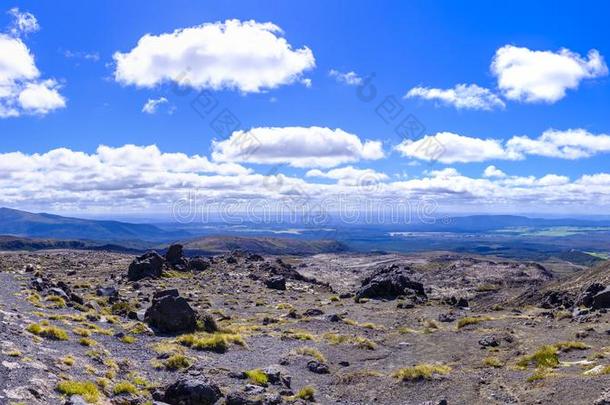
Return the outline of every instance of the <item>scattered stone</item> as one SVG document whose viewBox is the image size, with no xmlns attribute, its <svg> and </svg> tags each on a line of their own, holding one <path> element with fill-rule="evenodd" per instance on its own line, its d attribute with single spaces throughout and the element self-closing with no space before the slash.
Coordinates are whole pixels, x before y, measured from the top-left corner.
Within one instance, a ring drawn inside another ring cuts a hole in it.
<svg viewBox="0 0 610 405">
<path fill-rule="evenodd" d="M 389 267 L 380 269 L 374 272 L 362 281 L 362 286 L 358 291 L 356 295 L 356 299 L 367 298 L 395 298 L 399 296 L 415 296 L 422 302 L 427 299 L 422 283 L 410 280 L 410 269 L 405 267 L 401 267 L 394 265 Z"/>
<path fill-rule="evenodd" d="M 602 290 L 598 292 L 592 297 L 592 301 L 590 307 L 594 309 L 610 308 L 610 287 L 607 287 Z"/>
<path fill-rule="evenodd" d="M 495 336 L 491 335 L 485 335 L 487 336 L 483 336 L 479 341 L 479 343 L 483 348 L 490 347 L 495 347 L 499 346 L 500 343 Z"/>
<path fill-rule="evenodd" d="M 183 246 L 180 244 L 172 244 L 168 249 L 165 255 L 165 259 L 170 266 L 177 270 L 182 271 L 186 271 L 188 267 L 188 261 L 183 255 Z"/>
<path fill-rule="evenodd" d="M 183 378 L 179 379 L 167 388 L 164 397 L 164 401 L 171 405 L 211 405 L 217 402 L 222 396 L 220 389 L 216 384 L 205 378 Z"/>
<path fill-rule="evenodd" d="M 325 313 L 321 310 L 316 308 L 310 308 L 312 309 L 307 309 L 303 314 L 304 316 L 313 317 L 322 315 Z"/>
<path fill-rule="evenodd" d="M 195 330 L 197 325 L 196 320 L 196 314 L 185 299 L 179 296 L 178 291 L 174 289 L 161 291 L 154 294 L 151 307 L 147 309 L 144 318 L 149 325 L 161 332 L 168 333 L 191 332 Z"/>
<path fill-rule="evenodd" d="M 210 262 L 205 259 L 200 257 L 196 257 L 191 259 L 188 261 L 188 270 L 191 271 L 197 271 L 199 272 L 207 270 L 210 266 Z"/>
<path fill-rule="evenodd" d="M 73 395 L 63 404 L 66 405 L 88 405 L 87 403 L 81 396 L 77 395 Z"/>
<path fill-rule="evenodd" d="M 447 323 L 455 321 L 457 318 L 455 314 L 451 313 L 443 313 L 438 315 L 438 319 L 440 322 L 444 322 Z"/>
<path fill-rule="evenodd" d="M 102 297 L 114 297 L 114 298 L 118 297 L 119 292 L 118 291 L 115 287 L 98 287 L 96 291 L 96 295 Z"/>
<path fill-rule="evenodd" d="M 336 314 L 332 314 L 327 317 L 327 318 L 329 322 L 338 322 L 342 321 L 342 317 L 340 315 Z"/>
<path fill-rule="evenodd" d="M 308 369 L 312 372 L 319 374 L 328 374 L 329 372 L 329 366 L 316 360 L 310 360 L 307 364 Z"/>
<path fill-rule="evenodd" d="M 128 272 L 128 279 L 131 281 L 137 281 L 147 277 L 154 278 L 158 278 L 162 276 L 165 259 L 155 252 L 150 252 L 138 257 L 130 264 Z"/>
<path fill-rule="evenodd" d="M 273 276 L 269 278 L 268 278 L 265 283 L 267 287 L 268 288 L 278 290 L 286 290 L 286 280 L 284 277 L 280 276 Z"/>
<path fill-rule="evenodd" d="M 270 384 L 278 385 L 279 384 L 286 386 L 288 388 L 290 388 L 291 382 L 291 376 L 289 376 L 281 366 L 272 365 L 261 370 L 266 374 Z"/>
</svg>

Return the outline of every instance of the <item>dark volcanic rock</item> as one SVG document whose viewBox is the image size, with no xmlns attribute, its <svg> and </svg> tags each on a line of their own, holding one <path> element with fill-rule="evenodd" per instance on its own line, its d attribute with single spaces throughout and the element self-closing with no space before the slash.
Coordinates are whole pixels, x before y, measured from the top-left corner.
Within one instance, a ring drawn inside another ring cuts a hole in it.
<svg viewBox="0 0 610 405">
<path fill-rule="evenodd" d="M 209 380 L 204 378 L 180 378 L 167 388 L 164 397 L 164 401 L 171 405 L 211 405 L 215 403 L 222 397 L 222 393 L 217 385 Z"/>
<path fill-rule="evenodd" d="M 599 293 L 605 289 L 605 285 L 598 283 L 593 283 L 587 287 L 585 291 L 584 291 L 577 297 L 576 301 L 576 305 L 579 306 L 592 307 L 595 295 Z"/>
<path fill-rule="evenodd" d="M 117 297 L 118 295 L 118 290 L 114 287 L 100 287 L 96 289 L 96 294 L 97 296 L 106 297 Z"/>
<path fill-rule="evenodd" d="M 284 277 L 280 276 L 273 276 L 269 278 L 268 278 L 265 283 L 267 287 L 271 289 L 282 290 L 286 290 L 286 280 Z"/>
<path fill-rule="evenodd" d="M 196 330 L 196 314 L 185 299 L 179 295 L 177 290 L 165 290 L 154 294 L 152 306 L 146 310 L 144 320 L 151 326 L 162 332 L 167 333 L 188 332 Z"/>
<path fill-rule="evenodd" d="M 610 308 L 610 288 L 605 288 L 597 293 L 592 297 L 591 308 L 595 309 Z"/>
<path fill-rule="evenodd" d="M 164 258 L 155 252 L 150 252 L 138 257 L 130 264 L 128 272 L 128 279 L 131 281 L 137 281 L 148 277 L 155 278 L 159 278 L 162 274 L 165 263 Z"/>
<path fill-rule="evenodd" d="M 210 266 L 210 262 L 205 259 L 200 257 L 197 257 L 193 258 L 188 261 L 188 265 L 187 267 L 189 271 L 203 271 L 207 270 Z"/>
<path fill-rule="evenodd" d="M 308 369 L 312 372 L 319 374 L 328 374 L 329 372 L 329 368 L 326 364 L 319 362 L 315 360 L 310 360 L 307 365 Z"/>
<path fill-rule="evenodd" d="M 557 291 L 550 291 L 545 293 L 541 301 L 540 307 L 547 309 L 557 308 L 561 307 L 568 308 L 573 307 L 574 301 L 571 295 L 565 292 Z"/>
<path fill-rule="evenodd" d="M 466 298 L 460 297 L 451 296 L 451 297 L 443 299 L 441 303 L 459 308 L 467 308 L 470 306 Z"/>
<path fill-rule="evenodd" d="M 183 271 L 187 270 L 188 263 L 187 259 L 184 258 L 183 253 L 183 246 L 180 244 L 172 244 L 168 249 L 165 255 L 165 259 L 170 266 L 177 270 Z"/>
<path fill-rule="evenodd" d="M 487 335 L 485 336 L 484 336 L 479 340 L 479 344 L 483 347 L 495 347 L 499 346 L 499 342 L 494 335 Z"/>
<path fill-rule="evenodd" d="M 394 265 L 390 266 L 390 267 L 379 269 L 362 281 L 362 286 L 358 291 L 356 295 L 356 299 L 365 298 L 395 298 L 399 296 L 415 296 L 423 301 L 427 298 L 422 283 L 410 280 L 408 269 Z"/>
</svg>

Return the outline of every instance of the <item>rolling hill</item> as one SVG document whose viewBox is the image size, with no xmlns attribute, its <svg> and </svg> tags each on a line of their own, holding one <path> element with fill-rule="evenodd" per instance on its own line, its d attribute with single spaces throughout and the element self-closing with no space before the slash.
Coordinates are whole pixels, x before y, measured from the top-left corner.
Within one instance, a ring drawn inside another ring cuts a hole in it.
<svg viewBox="0 0 610 405">
<path fill-rule="evenodd" d="M 143 224 L 134 224 L 115 221 L 104 221 L 73 218 L 43 213 L 33 213 L 0 207 L 0 235 L 8 235 L 32 238 L 46 238 L 68 240 L 86 240 L 119 242 L 120 241 L 139 241 L 160 242 L 173 240 L 188 237 L 186 232 L 176 232 L 163 230 L 153 225 Z"/>
</svg>

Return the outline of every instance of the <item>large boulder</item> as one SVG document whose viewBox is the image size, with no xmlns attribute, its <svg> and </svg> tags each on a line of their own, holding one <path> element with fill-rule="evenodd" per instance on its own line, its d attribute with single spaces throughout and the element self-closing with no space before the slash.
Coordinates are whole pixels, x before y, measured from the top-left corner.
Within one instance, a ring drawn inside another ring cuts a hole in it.
<svg viewBox="0 0 610 405">
<path fill-rule="evenodd" d="M 128 279 L 131 281 L 137 281 L 147 277 L 152 278 L 158 278 L 162 275 L 165 264 L 165 259 L 156 252 L 152 251 L 138 257 L 130 264 L 128 272 Z"/>
<path fill-rule="evenodd" d="M 409 269 L 395 265 L 392 266 L 380 269 L 375 271 L 369 276 L 362 281 L 362 285 L 356 295 L 356 299 L 367 298 L 388 298 L 392 299 L 401 296 L 407 296 L 416 298 L 423 301 L 427 298 L 422 284 L 410 279 Z"/>
<path fill-rule="evenodd" d="M 215 383 L 205 378 L 190 378 L 184 377 L 179 379 L 167 388 L 163 400 L 170 405 L 211 405 L 216 403 L 222 396 L 220 389 Z"/>
<path fill-rule="evenodd" d="M 591 304 L 591 308 L 594 309 L 610 308 L 610 287 L 607 287 L 602 290 L 598 292 L 593 296 Z"/>
<path fill-rule="evenodd" d="M 203 271 L 207 270 L 210 266 L 210 262 L 209 261 L 202 257 L 197 257 L 190 259 L 188 262 L 188 267 L 187 267 L 189 271 Z"/>
<path fill-rule="evenodd" d="M 163 333 L 172 333 L 191 332 L 196 329 L 196 324 L 197 316 L 195 312 L 184 298 L 179 296 L 178 291 L 174 289 L 161 291 L 154 294 L 152 305 L 145 311 L 144 320 L 152 327 Z"/>
<path fill-rule="evenodd" d="M 592 307 L 595 297 L 598 293 L 602 292 L 605 288 L 604 284 L 596 283 L 592 283 L 577 297 L 576 301 L 576 305 L 588 307 Z"/>
<path fill-rule="evenodd" d="M 279 290 L 286 290 L 286 281 L 285 277 L 281 276 L 272 276 L 265 281 L 267 288 Z"/>
<path fill-rule="evenodd" d="M 168 249 L 165 255 L 166 260 L 170 266 L 177 270 L 183 271 L 187 270 L 188 261 L 183 255 L 183 246 L 180 244 L 172 244 Z"/>
</svg>

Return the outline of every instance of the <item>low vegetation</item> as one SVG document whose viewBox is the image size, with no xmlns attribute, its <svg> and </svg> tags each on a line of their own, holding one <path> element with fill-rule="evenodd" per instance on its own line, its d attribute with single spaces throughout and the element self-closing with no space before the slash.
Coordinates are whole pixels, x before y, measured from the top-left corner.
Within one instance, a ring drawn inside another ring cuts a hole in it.
<svg viewBox="0 0 610 405">
<path fill-rule="evenodd" d="M 452 370 L 449 366 L 438 364 L 419 364 L 414 366 L 410 367 L 403 368 L 396 371 L 393 376 L 403 381 L 410 381 L 422 379 L 429 379 L 436 375 L 444 375 L 448 374 Z"/>
</svg>

